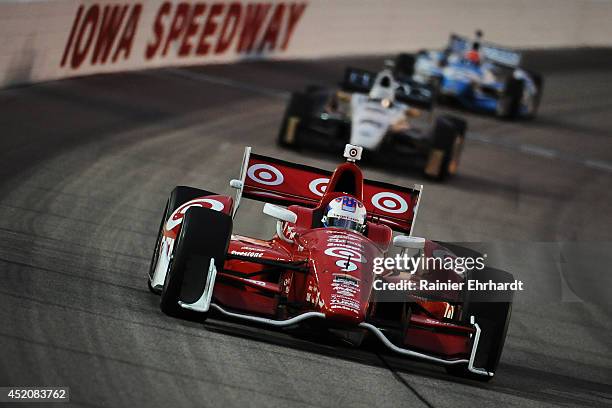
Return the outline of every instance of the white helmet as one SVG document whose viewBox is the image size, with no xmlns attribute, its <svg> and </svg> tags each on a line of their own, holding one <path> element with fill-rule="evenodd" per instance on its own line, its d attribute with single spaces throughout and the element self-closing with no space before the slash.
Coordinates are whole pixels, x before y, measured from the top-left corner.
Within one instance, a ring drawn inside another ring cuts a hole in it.
<svg viewBox="0 0 612 408">
<path fill-rule="evenodd" d="M 387 99 L 394 102 L 395 96 L 395 89 L 397 85 L 396 81 L 394 80 L 392 72 L 389 70 L 382 70 L 376 77 L 373 85 L 369 93 L 369 98 L 377 100 L 380 99 Z"/>
<path fill-rule="evenodd" d="M 321 221 L 325 227 L 333 227 L 351 230 L 362 233 L 365 231 L 367 213 L 364 205 L 358 200 L 349 196 L 343 196 L 334 199 L 327 205 L 326 214 Z"/>
</svg>

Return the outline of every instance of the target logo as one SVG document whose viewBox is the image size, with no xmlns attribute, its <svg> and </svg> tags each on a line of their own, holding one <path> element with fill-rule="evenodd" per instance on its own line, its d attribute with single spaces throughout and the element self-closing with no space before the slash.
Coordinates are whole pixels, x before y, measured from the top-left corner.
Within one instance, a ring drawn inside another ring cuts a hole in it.
<svg viewBox="0 0 612 408">
<path fill-rule="evenodd" d="M 366 263 L 366 259 L 358 250 L 350 248 L 334 247 L 329 247 L 324 252 L 326 255 L 346 259 L 350 259 L 354 261 L 362 263 Z"/>
<path fill-rule="evenodd" d="M 201 199 L 196 199 L 185 203 L 175 210 L 172 214 L 167 221 L 166 226 L 166 230 L 170 231 L 180 224 L 181 224 L 184 216 L 188 209 L 192 207 L 200 207 L 207 208 L 211 209 L 215 211 L 223 211 L 225 207 L 223 203 L 219 201 L 214 199 L 203 198 Z"/>
<path fill-rule="evenodd" d="M 276 168 L 270 165 L 266 164 L 254 164 L 250 166 L 247 172 L 248 177 L 256 182 L 261 184 L 273 186 L 282 184 L 284 180 L 283 174 Z"/>
<path fill-rule="evenodd" d="M 327 178 L 319 178 L 312 180 L 309 184 L 309 190 L 313 193 L 318 196 L 323 196 L 326 190 L 329 179 Z"/>
<path fill-rule="evenodd" d="M 389 192 L 380 192 L 374 195 L 373 194 L 371 201 L 374 206 L 375 207 L 381 210 L 389 213 L 398 214 L 405 213 L 409 208 L 408 204 L 404 198 L 395 193 Z"/>
<path fill-rule="evenodd" d="M 347 259 L 341 259 L 337 261 L 336 260 L 336 265 L 339 267 L 341 271 L 346 272 L 352 272 L 358 269 L 358 266 L 354 263 L 350 261 Z M 353 294 L 348 294 L 351 295 Z"/>
<path fill-rule="evenodd" d="M 362 151 L 363 149 L 361 147 L 349 144 L 345 145 L 344 156 L 345 157 L 350 160 L 348 161 L 353 161 L 360 160 L 361 158 Z"/>
</svg>

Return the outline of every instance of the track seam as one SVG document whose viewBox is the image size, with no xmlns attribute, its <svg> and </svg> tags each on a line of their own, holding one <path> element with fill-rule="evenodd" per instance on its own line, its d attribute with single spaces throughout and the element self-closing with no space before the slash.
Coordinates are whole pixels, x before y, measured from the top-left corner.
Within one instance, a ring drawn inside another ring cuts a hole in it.
<svg viewBox="0 0 612 408">
<path fill-rule="evenodd" d="M 376 354 L 383 363 L 387 369 L 391 372 L 394 378 L 408 389 L 424 404 L 429 408 L 435 408 L 433 404 L 431 403 L 420 393 L 401 376 L 399 374 L 387 361 L 381 354 L 377 353 Z"/>
</svg>

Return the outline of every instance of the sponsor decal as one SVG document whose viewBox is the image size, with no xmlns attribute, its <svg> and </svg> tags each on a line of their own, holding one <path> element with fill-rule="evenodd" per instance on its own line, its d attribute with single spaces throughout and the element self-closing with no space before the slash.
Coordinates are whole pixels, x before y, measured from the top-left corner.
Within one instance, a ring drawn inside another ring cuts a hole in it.
<svg viewBox="0 0 612 408">
<path fill-rule="evenodd" d="M 360 292 L 359 279 L 345 274 L 334 274 L 332 284 L 332 288 L 333 292 L 330 298 L 330 309 L 343 309 L 355 313 L 359 313 L 360 305 L 359 298 Z"/>
<path fill-rule="evenodd" d="M 359 301 L 345 297 L 332 295 L 330 301 L 330 309 L 341 309 L 349 311 L 354 313 L 358 313 L 360 305 Z"/>
<path fill-rule="evenodd" d="M 286 273 L 284 278 L 282 278 L 281 283 L 281 292 L 286 296 L 288 296 L 292 285 L 293 279 L 293 274 L 289 273 Z"/>
<path fill-rule="evenodd" d="M 240 251 L 232 250 L 231 253 L 233 255 L 243 256 L 248 257 L 259 258 L 263 256 L 264 254 L 261 252 L 244 251 Z"/>
<path fill-rule="evenodd" d="M 332 287 L 336 292 L 339 295 L 352 298 L 360 290 L 359 285 L 359 281 L 355 278 L 349 275 L 344 275 L 334 274 L 333 282 L 332 283 Z"/>
<path fill-rule="evenodd" d="M 318 196 L 322 197 L 326 191 L 327 185 L 329 182 L 329 178 L 318 178 L 316 179 L 315 179 L 310 182 L 308 187 L 311 192 Z"/>
<path fill-rule="evenodd" d="M 361 242 L 354 242 L 349 238 L 357 239 L 349 235 L 339 234 L 329 235 L 328 240 L 327 249 L 323 252 L 329 256 L 340 258 L 335 264 L 344 272 L 352 272 L 358 269 L 357 263 L 366 263 L 367 261 L 363 253 L 363 246 Z"/>
<path fill-rule="evenodd" d="M 145 7 L 153 7 L 151 3 L 94 3 L 78 6 L 66 43 L 60 65 L 76 70 L 84 64 L 95 65 L 111 64 L 131 59 L 135 36 L 145 34 L 144 49 L 134 51 L 146 61 L 153 59 L 199 57 L 233 54 L 238 56 L 273 52 L 277 53 L 287 51 L 295 30 L 307 7 L 307 2 L 280 2 L 276 3 L 223 1 L 209 2 L 192 2 L 182 1 L 177 3 L 165 1 L 155 10 L 146 10 Z M 142 15 L 154 17 L 151 26 L 144 26 L 140 19 Z"/>
<path fill-rule="evenodd" d="M 246 281 L 255 284 L 259 286 L 265 287 L 267 284 L 267 283 L 262 281 L 250 279 L 243 279 Z"/>
<path fill-rule="evenodd" d="M 336 283 L 354 287 L 358 288 L 359 286 L 360 279 L 357 278 L 351 275 L 334 273 L 333 276 L 333 282 Z"/>
<path fill-rule="evenodd" d="M 341 258 L 336 261 L 336 266 L 343 272 L 354 272 L 359 268 L 356 263 L 366 263 L 367 261 L 363 253 L 363 244 L 356 238 L 349 235 L 339 234 L 335 233 L 334 235 L 329 235 L 327 238 L 327 249 L 324 251 L 325 255 Z"/>
<path fill-rule="evenodd" d="M 397 194 L 392 192 L 380 192 L 373 195 L 371 199 L 372 205 L 377 208 L 388 213 L 399 214 L 407 212 L 409 208 L 408 204 L 404 198 Z"/>
<path fill-rule="evenodd" d="M 322 308 L 325 304 L 324 300 L 320 298 L 320 293 L 318 289 L 318 287 L 311 279 L 308 283 L 308 285 L 306 295 L 306 302 L 312 303 L 312 304 L 317 305 Z"/>
<path fill-rule="evenodd" d="M 271 165 L 267 164 L 252 164 L 247 171 L 247 174 L 250 179 L 260 184 L 268 185 L 273 186 L 282 184 L 284 180 L 283 174 L 275 167 Z"/>
<path fill-rule="evenodd" d="M 214 199 L 203 198 L 199 199 L 195 199 L 185 203 L 176 209 L 166 222 L 166 230 L 170 231 L 180 224 L 181 224 L 184 216 L 188 209 L 192 207 L 200 207 L 207 208 L 211 209 L 215 211 L 223 211 L 224 207 L 224 203 Z"/>
<path fill-rule="evenodd" d="M 323 252 L 327 255 L 335 257 L 350 259 L 356 262 L 366 263 L 366 259 L 360 251 L 354 248 L 347 247 L 341 248 L 343 247 L 334 247 L 336 246 L 328 248 Z"/>
<path fill-rule="evenodd" d="M 262 251 L 262 249 L 257 247 L 246 246 L 242 246 L 241 245 L 240 250 L 245 251 Z"/>
<path fill-rule="evenodd" d="M 292 240 L 294 240 L 297 234 L 297 232 L 294 227 L 295 226 L 288 224 L 290 223 L 284 223 L 283 232 L 286 237 Z M 299 248 L 298 246 L 298 251 L 303 251 Z"/>
<path fill-rule="evenodd" d="M 357 206 L 357 200 L 354 198 L 347 196 L 345 196 L 341 198 L 342 204 L 342 210 L 350 212 L 356 212 Z"/>
</svg>

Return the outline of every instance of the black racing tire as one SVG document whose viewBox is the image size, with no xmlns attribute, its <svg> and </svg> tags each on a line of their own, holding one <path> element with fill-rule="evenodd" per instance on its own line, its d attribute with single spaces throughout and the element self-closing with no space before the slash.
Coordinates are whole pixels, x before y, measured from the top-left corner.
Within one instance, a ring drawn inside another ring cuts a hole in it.
<svg viewBox="0 0 612 408">
<path fill-rule="evenodd" d="M 495 113 L 499 118 L 512 119 L 519 117 L 520 110 L 525 84 L 523 80 L 514 78 L 511 74 L 506 81 L 503 93 L 498 100 Z"/>
<path fill-rule="evenodd" d="M 295 149 L 299 147 L 299 143 L 300 123 L 307 117 L 311 105 L 308 93 L 292 93 L 283 116 L 277 139 L 277 144 L 282 147 Z"/>
<path fill-rule="evenodd" d="M 395 59 L 394 69 L 394 73 L 396 77 L 401 78 L 412 78 L 414 71 L 415 64 L 416 60 L 416 56 L 414 54 L 406 53 L 400 53 Z"/>
<path fill-rule="evenodd" d="M 160 307 L 163 313 L 175 317 L 191 320 L 204 321 L 209 313 L 201 313 L 185 309 L 178 304 L 179 300 L 190 304 L 198 300 L 201 296 L 205 286 L 211 259 L 214 258 L 214 263 L 217 271 L 222 271 L 232 231 L 232 218 L 224 213 L 201 207 L 193 207 L 188 209 L 183 219 L 180 232 L 175 243 L 173 251 L 173 257 L 165 280 L 160 302 Z"/>
<path fill-rule="evenodd" d="M 465 324 L 469 323 L 470 317 L 474 317 L 481 330 L 480 338 L 473 367 L 483 368 L 489 372 L 495 373 L 499 364 L 505 342 L 511 316 L 513 295 L 513 291 L 470 292 L 466 291 L 466 298 L 462 309 L 462 319 Z M 473 270 L 468 273 L 468 279 L 474 279 L 480 281 L 513 282 L 514 278 L 510 273 L 492 268 L 485 268 L 481 270 Z M 489 381 L 493 377 L 473 373 L 468 370 L 467 365 L 453 365 L 445 367 L 448 373 L 457 376 L 482 381 Z"/>
<path fill-rule="evenodd" d="M 525 118 L 530 120 L 535 119 L 538 113 L 542 97 L 544 86 L 544 81 L 543 77 L 539 74 L 534 72 L 530 72 L 528 71 L 537 89 L 533 102 L 533 108 L 531 112 L 527 114 Z"/>
<path fill-rule="evenodd" d="M 443 115 L 442 117 L 452 123 L 460 136 L 465 137 L 467 131 L 468 125 L 466 120 L 462 118 L 452 115 Z"/>
<path fill-rule="evenodd" d="M 151 280 L 158 261 L 163 229 L 164 224 L 173 212 L 183 204 L 196 198 L 209 195 L 215 195 L 217 194 L 200 189 L 186 186 L 176 186 L 171 193 L 166 203 L 159 226 L 157 237 L 152 256 L 149 268 L 148 279 L 148 287 L 151 292 L 155 294 L 161 294 L 161 290 L 152 287 Z"/>
<path fill-rule="evenodd" d="M 444 97 L 441 93 L 440 91 L 442 82 L 442 78 L 438 76 L 435 76 L 430 78 L 429 84 L 431 88 L 432 92 L 432 101 L 434 102 L 443 103 L 444 101 Z"/>
<path fill-rule="evenodd" d="M 307 85 L 305 88 L 305 93 L 308 94 L 316 93 L 325 91 L 327 89 L 325 86 L 321 85 Z"/>
<path fill-rule="evenodd" d="M 462 151 L 465 138 L 465 133 L 467 129 L 467 124 L 463 119 L 449 115 L 444 115 L 437 118 L 432 131 L 432 143 L 428 155 L 427 161 L 424 169 L 425 175 L 439 181 L 443 181 L 456 173 Z"/>
</svg>

